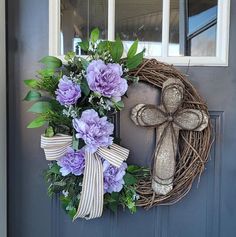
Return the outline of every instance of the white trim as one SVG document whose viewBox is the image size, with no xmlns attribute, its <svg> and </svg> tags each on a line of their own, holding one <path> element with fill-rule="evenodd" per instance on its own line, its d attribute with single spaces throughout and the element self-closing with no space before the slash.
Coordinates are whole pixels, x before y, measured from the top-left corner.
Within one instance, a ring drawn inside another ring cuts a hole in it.
<svg viewBox="0 0 236 237">
<path fill-rule="evenodd" d="M 60 0 L 49 0 L 49 55 L 54 56 L 60 55 L 60 16 L 61 18 L 60 9 Z"/>
<path fill-rule="evenodd" d="M 156 57 L 158 60 L 173 64 L 177 66 L 228 66 L 229 35 L 230 17 L 230 0 L 218 0 L 218 7 L 217 38 L 216 53 L 216 57 L 206 57 L 168 56 L 169 28 L 170 4 L 170 0 L 163 0 L 163 11 L 162 34 L 162 57 Z M 63 58 L 60 54 L 60 0 L 49 0 L 49 54 Z M 115 0 L 108 0 L 108 40 L 114 40 L 115 36 Z M 148 58 L 150 56 L 145 56 Z"/>
<path fill-rule="evenodd" d="M 7 194 L 6 167 L 6 53 L 5 30 L 5 0 L 0 0 L 0 56 L 0 237 L 7 237 Z"/>
<path fill-rule="evenodd" d="M 169 28 L 170 10 L 170 0 L 163 0 L 163 5 L 162 22 L 162 57 L 166 57 L 168 56 L 169 42 Z"/>
<path fill-rule="evenodd" d="M 112 40 L 111 41 L 115 40 L 115 0 L 108 0 L 108 40 Z"/>
</svg>

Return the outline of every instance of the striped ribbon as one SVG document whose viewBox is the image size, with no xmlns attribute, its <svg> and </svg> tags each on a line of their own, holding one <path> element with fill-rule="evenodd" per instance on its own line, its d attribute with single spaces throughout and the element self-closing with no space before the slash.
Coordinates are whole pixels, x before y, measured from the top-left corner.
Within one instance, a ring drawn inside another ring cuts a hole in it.
<svg viewBox="0 0 236 237">
<path fill-rule="evenodd" d="M 43 148 L 45 153 L 46 160 L 50 160 L 50 161 L 59 159 L 61 157 L 67 152 L 67 148 L 72 146 L 72 136 L 67 135 L 63 134 L 56 134 L 55 136 L 51 137 L 45 137 L 45 135 L 41 135 L 41 148 Z"/>
<path fill-rule="evenodd" d="M 103 196 L 104 192 L 103 181 L 103 169 L 102 164 L 101 157 L 105 159 L 110 163 L 116 167 L 120 167 L 123 161 L 127 159 L 129 154 L 129 150 L 120 146 L 116 144 L 112 144 L 109 148 L 100 148 L 94 153 L 85 152 L 85 165 L 84 176 L 82 186 L 82 190 L 79 205 L 77 212 L 74 217 L 73 220 L 77 219 L 78 217 L 82 218 L 89 219 L 97 218 L 101 216 L 103 211 Z M 57 160 L 66 153 L 67 147 L 72 145 L 72 138 L 73 137 L 61 134 L 57 134 L 56 136 L 48 138 L 43 135 L 41 137 L 41 146 L 44 150 L 45 154 L 47 160 Z"/>
</svg>

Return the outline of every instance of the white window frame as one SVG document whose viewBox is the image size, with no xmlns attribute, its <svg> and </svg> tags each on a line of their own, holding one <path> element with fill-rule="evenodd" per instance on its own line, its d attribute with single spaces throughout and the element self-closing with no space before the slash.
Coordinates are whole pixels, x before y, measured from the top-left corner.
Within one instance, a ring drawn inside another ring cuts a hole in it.
<svg viewBox="0 0 236 237">
<path fill-rule="evenodd" d="M 229 37 L 230 17 L 230 0 L 218 0 L 217 27 L 216 52 L 216 56 L 210 57 L 179 56 L 168 56 L 169 44 L 169 29 L 170 7 L 170 0 L 163 0 L 163 9 L 162 32 L 162 55 L 159 57 L 155 57 L 158 60 L 178 66 L 228 66 Z M 60 0 L 49 0 L 49 54 L 55 56 L 62 58 L 64 56 L 59 55 L 60 49 Z M 115 0 L 108 0 L 108 40 L 114 40 L 115 36 Z M 146 55 L 145 58 L 155 58 L 152 56 Z"/>
</svg>

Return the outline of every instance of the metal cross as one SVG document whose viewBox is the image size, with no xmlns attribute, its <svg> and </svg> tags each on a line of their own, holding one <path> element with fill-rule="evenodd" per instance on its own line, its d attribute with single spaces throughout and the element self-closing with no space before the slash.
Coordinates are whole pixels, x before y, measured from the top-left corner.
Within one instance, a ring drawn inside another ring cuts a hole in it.
<svg viewBox="0 0 236 237">
<path fill-rule="evenodd" d="M 202 110 L 190 109 L 183 109 L 182 107 L 184 92 L 184 84 L 178 79 L 171 78 L 166 81 L 163 84 L 161 99 L 161 105 L 158 106 L 141 104 L 136 105 L 132 110 L 131 114 L 131 118 L 136 125 L 148 127 L 156 128 L 156 147 L 154 155 L 152 187 L 156 194 L 164 195 L 170 192 L 173 188 L 173 183 L 176 165 L 176 158 L 178 150 L 178 143 L 179 131 L 182 130 L 201 131 L 207 127 L 209 118 L 207 114 Z"/>
</svg>

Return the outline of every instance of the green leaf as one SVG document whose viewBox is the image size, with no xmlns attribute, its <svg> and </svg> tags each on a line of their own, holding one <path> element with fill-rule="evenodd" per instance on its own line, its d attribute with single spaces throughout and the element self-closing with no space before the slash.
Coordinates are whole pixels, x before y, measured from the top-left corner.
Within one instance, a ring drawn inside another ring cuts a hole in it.
<svg viewBox="0 0 236 237">
<path fill-rule="evenodd" d="M 25 97 L 24 100 L 26 101 L 30 101 L 39 100 L 37 99 L 41 98 L 41 94 L 39 92 L 33 91 L 29 91 Z"/>
<path fill-rule="evenodd" d="M 72 209 L 68 211 L 68 213 L 71 219 L 73 219 L 77 211 L 75 207 L 72 208 Z"/>
<path fill-rule="evenodd" d="M 115 109 L 120 110 L 122 110 L 124 108 L 124 104 L 123 101 L 117 101 L 119 102 L 115 102 L 114 105 Z"/>
<path fill-rule="evenodd" d="M 42 116 L 38 117 L 31 122 L 27 127 L 28 128 L 34 128 L 43 127 L 41 126 L 45 125 L 46 121 L 41 117 Z"/>
<path fill-rule="evenodd" d="M 119 62 L 119 61 L 121 58 L 122 57 L 124 48 L 123 45 L 122 41 L 119 39 L 121 38 L 117 38 L 115 42 L 112 43 L 111 51 L 110 51 L 112 59 L 115 61 L 113 62 Z"/>
<path fill-rule="evenodd" d="M 43 77 L 47 77 L 45 78 L 49 77 L 52 77 L 54 75 L 55 71 L 53 68 L 46 68 L 44 69 L 38 71 L 38 73 Z"/>
<path fill-rule="evenodd" d="M 53 137 L 54 135 L 54 130 L 52 126 L 50 126 L 46 129 L 45 134 L 45 136 L 48 137 Z"/>
<path fill-rule="evenodd" d="M 85 59 L 81 57 L 80 59 L 81 61 L 82 67 L 83 65 L 84 70 L 87 70 L 87 68 L 89 64 L 89 62 Z"/>
<path fill-rule="evenodd" d="M 137 183 L 137 179 L 132 175 L 130 173 L 126 173 L 124 177 L 125 184 L 128 185 L 133 185 Z"/>
<path fill-rule="evenodd" d="M 62 61 L 59 59 L 53 56 L 47 56 L 43 58 L 39 61 L 42 63 L 48 67 L 46 68 L 57 69 L 55 68 L 60 68 L 62 65 Z"/>
<path fill-rule="evenodd" d="M 107 41 L 103 41 L 105 40 L 101 41 L 100 41 L 97 47 L 97 51 L 100 53 L 102 53 L 108 51 L 109 51 L 109 50 L 111 46 L 111 43 L 113 42 Z"/>
<path fill-rule="evenodd" d="M 45 101 L 41 101 L 37 102 L 34 104 L 32 106 L 28 111 L 28 112 L 39 113 L 45 113 L 49 111 L 51 107 L 50 103 Z"/>
<path fill-rule="evenodd" d="M 131 47 L 130 48 L 127 54 L 128 59 L 129 58 L 133 58 L 131 57 L 135 56 L 136 52 L 137 52 L 138 44 L 138 40 L 135 40 Z"/>
<path fill-rule="evenodd" d="M 90 39 L 92 43 L 95 43 L 99 38 L 100 32 L 98 28 L 96 28 L 91 31 Z"/>
<path fill-rule="evenodd" d="M 142 168 L 138 166 L 134 165 L 129 165 L 127 168 L 127 172 L 131 173 L 135 173 L 141 171 Z"/>
<path fill-rule="evenodd" d="M 76 138 L 74 134 L 72 142 L 72 148 L 77 151 L 79 148 L 79 139 Z"/>
<path fill-rule="evenodd" d="M 73 60 L 73 59 L 75 56 L 76 55 L 75 52 L 71 51 L 70 51 L 66 53 L 65 57 L 64 57 L 66 61 L 68 61 Z"/>
<path fill-rule="evenodd" d="M 128 58 L 127 61 L 127 68 L 131 70 L 136 68 L 141 64 L 143 60 L 144 52 L 146 50 L 143 50 L 143 51 L 137 54 L 131 58 Z"/>
<path fill-rule="evenodd" d="M 49 171 L 49 173 L 54 174 L 59 174 L 57 175 L 62 174 L 60 172 L 60 168 L 62 167 L 58 166 L 55 162 L 55 164 L 53 164 Z"/>
<path fill-rule="evenodd" d="M 79 42 L 78 44 L 81 49 L 86 52 L 89 50 L 89 41 L 87 40 L 85 41 Z"/>
<path fill-rule="evenodd" d="M 28 80 L 24 80 L 25 85 L 31 88 L 36 88 L 38 83 L 39 82 L 35 79 L 26 79 Z"/>
<path fill-rule="evenodd" d="M 82 80 L 80 85 L 82 92 L 86 95 L 84 96 L 88 96 L 90 92 L 90 89 L 88 85 L 87 80 Z"/>
</svg>

